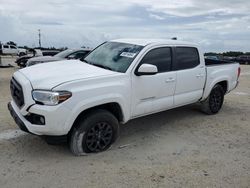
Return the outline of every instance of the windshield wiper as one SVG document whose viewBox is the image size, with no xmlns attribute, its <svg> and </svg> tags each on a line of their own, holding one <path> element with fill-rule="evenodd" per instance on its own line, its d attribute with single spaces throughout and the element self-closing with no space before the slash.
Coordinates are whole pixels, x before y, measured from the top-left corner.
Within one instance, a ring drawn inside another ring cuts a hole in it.
<svg viewBox="0 0 250 188">
<path fill-rule="evenodd" d="M 109 70 L 113 70 L 111 68 L 107 66 L 94 63 L 89 63 L 89 64 L 102 68 Z"/>
<path fill-rule="evenodd" d="M 88 64 L 96 66 L 102 68 L 109 70 L 113 70 L 109 67 L 104 65 L 102 65 L 95 63 L 91 63 L 84 59 L 80 60 Z"/>
<path fill-rule="evenodd" d="M 87 61 L 88 60 L 83 59 L 81 59 L 79 60 L 88 64 L 92 64 Z"/>
</svg>

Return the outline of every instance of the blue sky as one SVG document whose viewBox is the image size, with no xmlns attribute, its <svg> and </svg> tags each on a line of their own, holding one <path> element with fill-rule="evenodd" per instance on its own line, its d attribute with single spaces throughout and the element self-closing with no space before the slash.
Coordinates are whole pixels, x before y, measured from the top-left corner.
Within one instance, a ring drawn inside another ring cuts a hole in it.
<svg viewBox="0 0 250 188">
<path fill-rule="evenodd" d="M 179 37 L 177 39 L 195 42 L 201 45 L 205 51 L 216 51 L 218 52 L 231 50 L 236 51 L 250 51 L 250 0 L 222 0 L 218 1 L 212 0 L 205 2 L 197 0 L 178 0 L 174 1 L 170 0 L 108 0 L 97 1 L 77 0 L 72 1 L 64 0 L 44 0 L 40 1 L 28 0 L 0 0 L 0 41 L 5 42 L 11 40 L 16 42 L 20 45 L 38 46 L 38 29 L 42 30 L 42 45 L 46 47 L 53 46 L 60 47 L 64 46 L 73 47 L 87 46 L 94 47 L 104 41 L 117 38 L 164 38 Z"/>
</svg>

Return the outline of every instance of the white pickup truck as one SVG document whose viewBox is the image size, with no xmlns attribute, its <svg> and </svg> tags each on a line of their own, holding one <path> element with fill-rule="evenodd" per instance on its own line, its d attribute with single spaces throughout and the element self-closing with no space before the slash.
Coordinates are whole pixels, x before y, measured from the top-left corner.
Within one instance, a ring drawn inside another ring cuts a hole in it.
<svg viewBox="0 0 250 188">
<path fill-rule="evenodd" d="M 7 55 L 21 55 L 19 56 L 27 54 L 27 50 L 23 48 L 19 48 L 14 45 L 2 44 L 0 44 L 0 54 Z"/>
<path fill-rule="evenodd" d="M 104 151 L 115 141 L 119 133 L 119 125 L 127 122 L 132 119 L 189 104 L 200 102 L 203 111 L 209 114 L 216 114 L 221 109 L 225 95 L 237 86 L 240 73 L 240 68 L 238 63 L 206 65 L 204 59 L 203 54 L 195 44 L 172 40 L 126 39 L 120 39 L 103 43 L 89 54 L 84 60 L 73 60 L 43 64 L 22 69 L 14 73 L 10 87 L 13 100 L 8 105 L 11 114 L 21 129 L 27 132 L 38 135 L 44 135 L 48 138 L 55 138 L 67 136 L 71 151 L 76 155 L 81 155 L 87 153 Z"/>
</svg>

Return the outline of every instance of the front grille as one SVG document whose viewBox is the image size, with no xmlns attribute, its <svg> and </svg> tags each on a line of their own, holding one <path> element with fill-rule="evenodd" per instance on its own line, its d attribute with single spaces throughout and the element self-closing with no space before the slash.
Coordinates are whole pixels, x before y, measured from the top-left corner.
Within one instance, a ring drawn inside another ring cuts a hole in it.
<svg viewBox="0 0 250 188">
<path fill-rule="evenodd" d="M 24 104 L 24 100 L 23 91 L 21 85 L 13 78 L 12 77 L 10 84 L 10 89 L 12 97 L 15 102 L 19 108 L 23 106 Z"/>
</svg>

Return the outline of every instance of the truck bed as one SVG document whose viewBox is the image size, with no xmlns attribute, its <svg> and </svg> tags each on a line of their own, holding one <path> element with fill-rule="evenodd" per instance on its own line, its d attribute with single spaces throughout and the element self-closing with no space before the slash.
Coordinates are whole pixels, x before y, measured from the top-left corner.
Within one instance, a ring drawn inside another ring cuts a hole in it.
<svg viewBox="0 0 250 188">
<path fill-rule="evenodd" d="M 203 98 L 203 99 L 207 98 L 210 92 L 212 87 L 217 83 L 222 82 L 220 81 L 226 80 L 227 82 L 227 93 L 229 92 L 237 86 L 239 70 L 238 71 L 239 65 L 238 63 L 231 62 L 229 61 L 205 60 L 206 62 L 206 71 L 207 77 L 204 91 Z"/>
<path fill-rule="evenodd" d="M 208 66 L 218 66 L 224 64 L 234 64 L 237 62 L 223 60 L 219 60 L 209 59 L 205 59 L 205 65 Z"/>
</svg>

